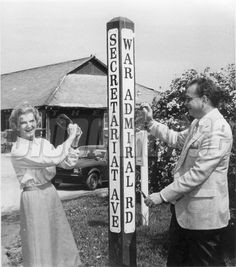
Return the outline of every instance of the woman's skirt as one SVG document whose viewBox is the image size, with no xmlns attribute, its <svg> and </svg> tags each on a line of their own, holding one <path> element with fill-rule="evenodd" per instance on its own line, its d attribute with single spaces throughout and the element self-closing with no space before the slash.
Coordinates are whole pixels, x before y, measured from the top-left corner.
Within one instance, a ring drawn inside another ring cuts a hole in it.
<svg viewBox="0 0 236 267">
<path fill-rule="evenodd" d="M 30 187 L 21 193 L 21 203 L 20 207 L 21 213 L 21 227 L 20 232 L 22 244 L 23 264 L 26 267 L 75 267 L 80 265 L 81 263 L 78 250 L 69 224 L 64 211 L 62 204 L 54 187 L 51 183 L 48 183 L 39 187 L 30 189 Z"/>
</svg>

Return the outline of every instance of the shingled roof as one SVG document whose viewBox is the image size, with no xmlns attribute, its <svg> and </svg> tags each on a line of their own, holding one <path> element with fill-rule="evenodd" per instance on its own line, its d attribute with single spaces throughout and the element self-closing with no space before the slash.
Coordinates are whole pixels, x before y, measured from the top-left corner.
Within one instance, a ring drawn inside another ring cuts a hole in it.
<svg viewBox="0 0 236 267">
<path fill-rule="evenodd" d="M 80 107 L 101 108 L 107 108 L 107 76 L 87 75 L 69 74 L 71 75 L 67 75 L 58 88 L 54 95 L 51 96 L 50 102 L 50 106 Z M 156 95 L 154 90 L 143 86 L 136 83 L 136 103 L 145 102 L 152 102 L 153 98 L 158 95 L 158 91 Z"/>
<path fill-rule="evenodd" d="M 107 108 L 107 103 L 106 93 L 107 87 L 107 74 L 100 75 L 74 74 L 74 71 L 79 68 L 83 68 L 85 64 L 92 60 L 101 66 L 106 72 L 106 65 L 93 56 L 88 57 L 56 64 L 5 74 L 1 75 L 1 96 L 2 101 L 1 105 L 1 109 L 12 109 L 18 104 L 24 101 L 27 101 L 35 106 L 57 106 L 80 107 Z M 158 92 L 144 86 L 136 84 L 136 89 L 139 92 L 143 92 L 140 101 L 148 101 L 144 98 L 148 98 L 149 102 L 156 96 L 158 95 Z M 139 96 L 138 94 L 137 101 Z"/>
</svg>

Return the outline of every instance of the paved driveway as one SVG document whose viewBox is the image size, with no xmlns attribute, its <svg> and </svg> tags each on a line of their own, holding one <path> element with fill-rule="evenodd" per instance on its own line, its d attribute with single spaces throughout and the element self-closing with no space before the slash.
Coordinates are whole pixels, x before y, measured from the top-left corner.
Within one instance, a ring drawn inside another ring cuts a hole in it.
<svg viewBox="0 0 236 267">
<path fill-rule="evenodd" d="M 1 209 L 2 215 L 15 211 L 19 210 L 20 200 L 20 196 L 21 192 L 18 181 L 15 174 L 13 167 L 10 160 L 10 154 L 1 154 Z M 77 185 L 72 185 L 64 184 L 59 188 L 58 192 L 61 200 L 72 199 L 82 195 L 91 195 L 89 194 L 105 195 L 109 192 L 107 188 L 101 188 L 94 191 L 90 191 L 86 190 L 82 187 Z"/>
</svg>

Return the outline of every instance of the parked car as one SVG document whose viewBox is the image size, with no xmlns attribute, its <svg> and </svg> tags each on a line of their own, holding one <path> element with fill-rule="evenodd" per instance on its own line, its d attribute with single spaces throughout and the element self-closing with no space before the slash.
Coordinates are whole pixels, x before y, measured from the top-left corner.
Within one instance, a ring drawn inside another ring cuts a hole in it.
<svg viewBox="0 0 236 267">
<path fill-rule="evenodd" d="M 58 167 L 56 169 L 56 176 L 52 179 L 53 184 L 57 187 L 62 183 L 84 184 L 89 188 L 87 189 L 93 190 L 103 183 L 109 180 L 108 173 L 107 154 L 107 148 L 101 145 L 94 146 L 96 145 L 89 145 L 87 146 L 82 146 L 78 148 L 79 152 L 79 157 L 78 161 L 76 165 L 73 169 L 68 170 Z"/>
</svg>

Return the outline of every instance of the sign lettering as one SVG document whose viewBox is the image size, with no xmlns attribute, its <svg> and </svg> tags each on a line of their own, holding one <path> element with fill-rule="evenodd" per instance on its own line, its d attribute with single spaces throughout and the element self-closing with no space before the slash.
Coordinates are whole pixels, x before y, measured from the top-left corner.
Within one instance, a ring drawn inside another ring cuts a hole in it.
<svg viewBox="0 0 236 267">
<path fill-rule="evenodd" d="M 119 90 L 119 60 L 118 37 L 118 29 L 112 29 L 108 31 L 108 67 L 109 65 L 108 74 L 108 92 L 109 124 L 109 175 L 110 183 L 109 181 L 110 215 L 110 231 L 116 233 L 120 233 L 121 229 L 121 220 L 120 216 L 121 208 L 120 185 L 120 113 Z"/>
<path fill-rule="evenodd" d="M 129 29 L 122 29 L 121 33 L 122 47 L 121 45 L 122 53 L 122 77 L 123 91 L 122 93 L 123 97 L 122 101 L 123 105 L 123 158 L 123 165 L 124 181 L 123 186 L 124 194 L 124 233 L 131 233 L 135 231 L 135 156 L 135 148 L 134 137 L 135 133 L 134 124 L 134 114 L 135 104 L 134 100 L 135 96 L 134 89 L 134 62 L 133 31 Z"/>
</svg>

